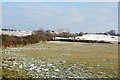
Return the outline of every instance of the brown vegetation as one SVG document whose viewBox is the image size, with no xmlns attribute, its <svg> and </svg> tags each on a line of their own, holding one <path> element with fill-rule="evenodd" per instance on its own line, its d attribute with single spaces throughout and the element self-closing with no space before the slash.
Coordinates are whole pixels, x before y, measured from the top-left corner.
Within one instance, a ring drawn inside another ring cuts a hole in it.
<svg viewBox="0 0 120 80">
<path fill-rule="evenodd" d="M 53 34 L 52 34 L 48 32 L 42 32 L 38 30 L 39 31 L 35 31 L 34 34 L 33 34 L 29 36 L 22 37 L 12 36 L 6 35 L 2 35 L 2 47 L 9 47 L 21 45 L 25 45 L 29 44 L 38 43 L 40 41 L 47 41 L 53 39 Z"/>
</svg>

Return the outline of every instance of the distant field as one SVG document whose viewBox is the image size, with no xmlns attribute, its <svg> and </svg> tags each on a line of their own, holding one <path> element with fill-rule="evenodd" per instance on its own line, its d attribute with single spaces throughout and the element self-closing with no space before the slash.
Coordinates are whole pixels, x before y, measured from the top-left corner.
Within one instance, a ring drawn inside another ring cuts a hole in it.
<svg viewBox="0 0 120 80">
<path fill-rule="evenodd" d="M 29 45 L 22 47 L 18 47 L 14 48 L 4 49 L 3 54 L 3 61 L 2 59 L 3 65 L 3 76 L 7 78 L 9 78 L 14 77 L 12 78 L 20 77 L 25 78 L 25 77 L 44 78 L 116 78 L 118 74 L 118 45 L 116 44 L 111 44 L 87 43 L 70 42 L 66 43 L 68 42 L 61 43 L 63 42 L 58 43 L 60 42 L 53 43 L 55 42 L 43 42 L 41 43 Z"/>
</svg>

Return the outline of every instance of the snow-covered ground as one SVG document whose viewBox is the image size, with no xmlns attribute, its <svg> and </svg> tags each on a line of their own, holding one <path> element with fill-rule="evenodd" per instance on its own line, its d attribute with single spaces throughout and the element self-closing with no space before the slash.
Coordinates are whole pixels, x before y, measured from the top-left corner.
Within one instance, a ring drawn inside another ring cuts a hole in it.
<svg viewBox="0 0 120 80">
<path fill-rule="evenodd" d="M 32 33 L 32 31 L 19 31 L 21 32 L 17 31 L 1 31 L 0 29 L 0 35 L 3 34 L 11 36 L 19 36 L 19 37 L 31 35 Z"/>
<path fill-rule="evenodd" d="M 88 35 L 79 36 L 75 37 L 75 39 L 80 40 L 91 40 L 104 41 L 113 42 L 117 42 L 118 40 L 118 36 L 115 36 L 105 35 L 91 34 L 86 34 Z"/>
<path fill-rule="evenodd" d="M 55 37 L 56 40 L 63 39 L 67 39 L 65 40 L 70 39 L 83 40 L 92 40 L 101 41 L 114 42 L 118 42 L 118 36 L 105 35 L 95 34 L 85 34 L 87 35 L 80 36 L 74 37 L 76 38 L 72 37 L 67 38 L 59 37 Z M 17 31 L 1 31 L 0 29 L 0 35 L 3 34 L 5 34 L 11 36 L 11 35 L 14 36 L 19 36 L 19 37 L 31 35 L 32 33 L 32 31 L 19 31 L 21 32 Z"/>
<path fill-rule="evenodd" d="M 67 38 L 61 37 L 55 37 L 56 40 L 63 40 L 61 39 L 66 40 L 70 39 L 73 40 L 91 40 L 100 41 L 113 42 L 118 42 L 118 36 L 105 35 L 95 34 L 85 34 L 87 35 L 80 36 L 74 37 L 76 38 L 72 37 Z"/>
</svg>

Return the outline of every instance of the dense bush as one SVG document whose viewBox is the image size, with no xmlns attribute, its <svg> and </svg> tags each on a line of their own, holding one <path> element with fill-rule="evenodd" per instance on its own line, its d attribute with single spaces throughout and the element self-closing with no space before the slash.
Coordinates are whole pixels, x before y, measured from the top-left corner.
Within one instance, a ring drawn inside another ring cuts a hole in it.
<svg viewBox="0 0 120 80">
<path fill-rule="evenodd" d="M 63 32 L 55 36 L 60 37 L 67 37 L 65 38 L 72 37 L 76 37 L 77 35 L 73 33 L 65 32 Z"/>
<path fill-rule="evenodd" d="M 79 42 L 92 43 L 107 43 L 111 44 L 111 42 L 102 41 L 90 40 L 78 40 L 66 39 L 60 39 L 57 41 L 61 41 L 74 42 Z"/>
<path fill-rule="evenodd" d="M 9 47 L 21 45 L 25 45 L 29 44 L 38 43 L 40 41 L 45 41 L 53 39 L 53 34 L 46 32 L 42 32 L 44 33 L 35 33 L 29 36 L 21 37 L 14 36 L 2 35 L 2 46 L 5 47 Z"/>
</svg>

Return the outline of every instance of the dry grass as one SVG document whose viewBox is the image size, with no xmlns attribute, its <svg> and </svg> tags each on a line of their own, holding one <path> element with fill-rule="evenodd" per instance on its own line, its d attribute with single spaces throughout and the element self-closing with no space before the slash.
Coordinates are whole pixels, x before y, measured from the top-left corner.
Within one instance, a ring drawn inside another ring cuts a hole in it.
<svg viewBox="0 0 120 80">
<path fill-rule="evenodd" d="M 72 66 L 73 64 L 86 64 L 88 68 L 89 67 L 93 67 L 94 68 L 88 70 L 90 71 L 97 74 L 98 71 L 106 72 L 109 75 L 118 74 L 118 45 L 114 44 L 103 44 L 91 43 L 87 44 L 83 43 L 85 44 L 77 43 L 38 43 L 40 44 L 28 45 L 30 46 L 25 46 L 25 48 L 30 48 L 30 50 L 24 50 L 20 52 L 30 57 L 32 57 L 38 60 L 44 60 L 51 63 L 57 63 L 57 61 L 62 60 L 63 60 L 67 63 L 65 65 L 66 67 L 68 66 Z M 96 65 L 100 65 L 100 66 L 104 67 L 104 69 L 100 69 L 96 68 Z M 76 65 L 78 66 L 80 65 Z"/>
<path fill-rule="evenodd" d="M 118 45 L 116 44 L 111 44 L 87 43 L 69 42 L 68 43 L 66 42 L 62 43 L 62 42 L 51 43 L 47 42 L 43 42 L 38 44 L 26 45 L 27 46 L 13 48 L 3 49 L 2 62 L 4 67 L 3 68 L 2 76 L 6 78 L 14 78 L 21 77 L 23 78 L 36 77 L 34 78 L 39 77 L 43 78 L 46 77 L 68 78 L 72 77 L 73 78 L 79 77 L 86 78 L 116 78 L 118 75 Z M 52 65 L 52 66 L 50 65 L 51 63 Z M 49 69 L 48 70 L 48 71 L 45 70 Z M 56 71 L 57 69 L 57 73 Z"/>
</svg>

